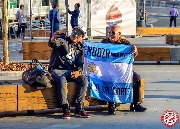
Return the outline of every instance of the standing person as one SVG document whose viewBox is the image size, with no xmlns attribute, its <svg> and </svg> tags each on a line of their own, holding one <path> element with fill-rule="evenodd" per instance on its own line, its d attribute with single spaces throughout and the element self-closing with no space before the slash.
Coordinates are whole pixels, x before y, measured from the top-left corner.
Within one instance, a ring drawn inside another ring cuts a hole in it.
<svg viewBox="0 0 180 129">
<path fill-rule="evenodd" d="M 72 81 L 76 83 L 77 85 L 77 92 L 75 106 L 75 116 L 83 117 L 88 118 L 91 116 L 85 112 L 84 107 L 84 103 L 88 82 L 86 77 L 87 76 L 83 75 L 82 69 L 83 71 L 83 57 L 82 59 L 83 51 L 83 47 L 82 40 L 86 32 L 86 31 L 85 27 L 74 27 L 70 36 L 68 37 L 57 32 L 55 32 L 55 34 L 49 41 L 49 46 L 52 47 L 52 51 L 50 59 L 49 70 L 53 79 L 54 79 L 57 87 L 57 92 L 59 100 L 59 104 L 63 111 L 63 116 L 62 118 L 66 119 L 70 119 L 70 109 L 69 104 L 67 100 L 67 95 L 66 91 L 67 81 Z M 59 36 L 56 35 L 58 35 L 62 38 L 56 38 Z"/>
<path fill-rule="evenodd" d="M 73 27 L 78 26 L 78 18 L 80 13 L 80 9 L 79 11 L 80 4 L 78 3 L 77 2 L 74 6 L 74 11 L 70 11 L 68 8 L 68 13 L 72 15 L 71 18 L 71 24 L 72 28 L 75 28 Z"/>
<path fill-rule="evenodd" d="M 176 18 L 178 15 L 178 11 L 175 7 L 174 4 L 173 6 L 170 10 L 170 27 L 172 27 L 172 23 L 174 20 L 174 27 L 176 27 Z"/>
<path fill-rule="evenodd" d="M 131 103 L 130 110 L 133 111 L 139 112 L 143 112 L 147 109 L 141 105 L 140 102 L 140 75 L 139 75 L 135 72 L 133 72 L 133 103 Z M 124 39 L 121 38 L 121 31 L 122 31 L 121 27 L 117 25 L 114 25 L 110 27 L 109 35 L 107 39 L 103 39 L 102 42 L 107 43 L 117 44 L 121 44 L 130 45 L 130 42 L 128 40 Z M 109 115 L 114 115 L 116 114 L 115 110 L 116 106 L 115 108 L 115 103 L 113 102 L 108 102 L 108 111 Z M 136 57 L 138 54 L 137 48 L 134 44 L 133 46 L 134 56 Z"/>
<path fill-rule="evenodd" d="M 52 38 L 52 37 L 54 33 L 54 32 L 59 31 L 59 26 L 61 21 L 60 17 L 59 6 L 60 5 L 54 4 L 51 6 L 53 7 L 49 12 L 48 18 L 50 22 L 50 29 L 51 33 L 50 34 L 50 38 Z"/>
<path fill-rule="evenodd" d="M 138 13 L 137 19 L 140 20 L 144 20 L 143 12 L 141 8 Z"/>
<path fill-rule="evenodd" d="M 23 38 L 24 40 L 25 32 L 25 28 L 27 27 L 26 24 L 27 18 L 27 14 L 24 9 L 24 5 L 21 4 L 20 7 L 21 8 L 17 11 L 16 18 L 18 21 L 18 26 L 17 37 L 20 38 L 21 36 L 20 42 Z"/>
</svg>

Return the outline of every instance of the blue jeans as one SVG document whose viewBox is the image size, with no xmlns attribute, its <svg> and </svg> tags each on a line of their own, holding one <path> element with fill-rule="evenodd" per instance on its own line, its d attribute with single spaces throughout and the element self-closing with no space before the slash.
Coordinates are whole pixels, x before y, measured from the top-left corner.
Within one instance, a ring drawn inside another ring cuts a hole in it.
<svg viewBox="0 0 180 129">
<path fill-rule="evenodd" d="M 85 75 L 82 75 L 75 79 L 70 78 L 72 70 L 60 70 L 54 69 L 51 73 L 52 78 L 54 79 L 57 87 L 57 92 L 60 104 L 60 106 L 64 104 L 68 104 L 66 90 L 66 86 L 67 82 L 75 82 L 77 85 L 76 102 L 77 103 L 79 104 L 84 102 L 87 88 L 88 83 L 87 79 Z"/>
</svg>

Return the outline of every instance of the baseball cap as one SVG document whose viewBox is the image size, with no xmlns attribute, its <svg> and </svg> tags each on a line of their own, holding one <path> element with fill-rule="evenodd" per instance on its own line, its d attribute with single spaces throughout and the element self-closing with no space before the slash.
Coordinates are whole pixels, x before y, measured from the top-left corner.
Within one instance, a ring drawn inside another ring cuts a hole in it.
<svg viewBox="0 0 180 129">
<path fill-rule="evenodd" d="M 86 28 L 84 26 L 78 25 L 79 26 L 75 26 L 74 29 L 79 29 L 85 36 L 86 32 Z"/>
</svg>

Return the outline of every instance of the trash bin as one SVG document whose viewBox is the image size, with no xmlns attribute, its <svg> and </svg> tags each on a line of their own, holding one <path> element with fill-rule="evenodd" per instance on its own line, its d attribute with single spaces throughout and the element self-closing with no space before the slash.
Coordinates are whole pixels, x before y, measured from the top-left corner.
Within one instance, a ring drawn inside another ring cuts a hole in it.
<svg viewBox="0 0 180 129">
<path fill-rule="evenodd" d="M 145 27 L 145 21 L 144 20 L 140 20 L 138 21 L 137 22 L 137 26 L 140 27 Z"/>
</svg>

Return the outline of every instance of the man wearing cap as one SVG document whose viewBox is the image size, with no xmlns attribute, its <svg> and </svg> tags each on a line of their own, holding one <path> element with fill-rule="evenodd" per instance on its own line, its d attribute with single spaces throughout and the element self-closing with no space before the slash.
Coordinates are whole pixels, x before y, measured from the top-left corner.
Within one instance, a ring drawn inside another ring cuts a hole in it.
<svg viewBox="0 0 180 129">
<path fill-rule="evenodd" d="M 139 75 L 135 72 L 133 70 L 133 102 L 131 104 L 130 109 L 131 111 L 142 112 L 146 111 L 146 108 L 142 106 L 140 100 L 141 100 L 140 97 L 141 96 L 140 89 L 140 75 Z M 119 44 L 131 45 L 129 41 L 125 39 L 122 39 L 121 36 L 121 32 L 122 30 L 120 26 L 116 25 L 112 25 L 110 28 L 109 35 L 107 39 L 103 39 L 102 42 L 106 43 Z M 115 110 L 116 106 L 115 108 L 115 103 L 113 102 L 108 102 L 108 111 L 109 115 L 114 115 L 116 114 Z M 138 51 L 136 46 L 134 45 L 133 46 L 134 56 L 135 58 L 138 54 Z"/>
<path fill-rule="evenodd" d="M 82 72 L 83 68 L 83 58 L 82 60 L 83 52 L 83 47 L 82 40 L 86 32 L 86 31 L 85 27 L 81 26 L 79 27 L 74 27 L 70 36 L 66 38 L 65 34 L 60 34 L 59 32 L 55 32 L 54 36 L 49 40 L 49 46 L 52 47 L 52 51 L 50 59 L 49 70 L 57 86 L 57 92 L 59 100 L 61 109 L 62 108 L 63 112 L 63 116 L 62 118 L 66 119 L 70 119 L 70 109 L 69 104 L 67 100 L 66 85 L 68 81 L 72 81 L 76 83 L 78 86 L 75 105 L 75 116 L 83 117 L 88 118 L 91 116 L 85 112 L 83 103 L 84 101 L 88 83 L 86 76 L 82 74 L 84 73 Z"/>
</svg>

